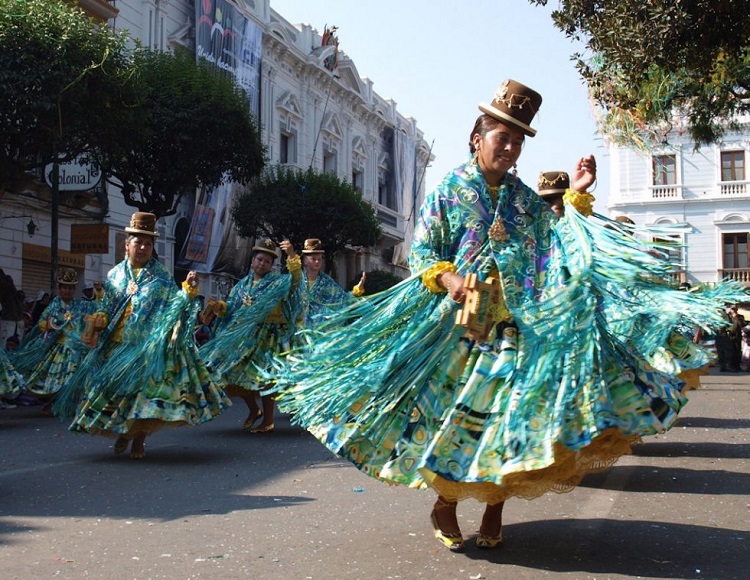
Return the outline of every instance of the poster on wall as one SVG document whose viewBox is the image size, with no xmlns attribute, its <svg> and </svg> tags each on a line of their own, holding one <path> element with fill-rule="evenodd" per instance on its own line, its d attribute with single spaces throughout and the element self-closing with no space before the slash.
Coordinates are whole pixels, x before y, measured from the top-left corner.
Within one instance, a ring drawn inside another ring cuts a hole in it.
<svg viewBox="0 0 750 580">
<path fill-rule="evenodd" d="M 234 6 L 226 0 L 197 0 L 196 5 L 196 58 L 205 60 L 232 75 L 236 83 L 246 91 L 250 105 L 250 110 L 257 120 L 260 115 L 260 82 L 262 43 L 262 30 L 255 22 L 247 18 Z M 238 236 L 231 211 L 237 184 L 225 183 L 214 189 L 201 191 L 179 263 L 180 268 L 208 273 L 227 274 L 238 279 L 247 274 L 252 244 Z"/>
</svg>

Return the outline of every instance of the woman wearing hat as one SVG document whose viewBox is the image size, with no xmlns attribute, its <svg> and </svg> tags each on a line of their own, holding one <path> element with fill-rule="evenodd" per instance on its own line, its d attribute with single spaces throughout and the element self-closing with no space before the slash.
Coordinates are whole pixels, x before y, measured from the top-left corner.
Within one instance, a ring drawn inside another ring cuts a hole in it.
<svg viewBox="0 0 750 580">
<path fill-rule="evenodd" d="M 596 310 L 602 302 L 621 299 L 606 292 L 613 279 L 642 286 L 656 301 L 632 304 L 625 297 L 619 304 L 626 309 L 657 308 L 652 331 L 657 342 L 674 326 L 674 308 L 705 325 L 715 318 L 710 307 L 717 298 L 705 297 L 684 305 L 681 293 L 644 279 L 643 273 L 665 267 L 627 239 L 598 239 L 604 228 L 590 219 L 592 197 L 585 191 L 596 179 L 594 157 L 581 157 L 570 175 L 572 189 L 565 191 L 566 214 L 559 219 L 542 199 L 513 173 L 527 137 L 537 133 L 530 125 L 542 102 L 540 94 L 511 79 L 501 85 L 490 104 L 483 103 L 469 138 L 469 159 L 447 175 L 425 201 L 416 224 L 410 260 L 413 277 L 341 313 L 342 326 L 317 338 L 301 357 L 288 357 L 289 368 L 278 377 L 279 404 L 332 450 L 375 478 L 416 488 L 432 488 L 438 495 L 431 514 L 436 539 L 453 551 L 465 545 L 456 514 L 457 501 L 472 498 L 486 505 L 475 543 L 481 549 L 501 545 L 503 503 L 511 497 L 534 498 L 547 492 L 572 490 L 588 472 L 612 465 L 639 437 L 668 429 L 684 401 L 679 392 L 679 381 L 652 371 L 640 351 L 609 336 Z M 480 333 L 465 316 L 489 322 Z M 658 418 L 650 404 L 657 399 L 661 404 Z M 730 296 L 740 290 L 731 287 L 722 292 Z"/>
<path fill-rule="evenodd" d="M 85 326 L 85 317 L 93 312 L 94 304 L 74 297 L 78 281 L 78 274 L 73 268 L 60 268 L 57 273 L 58 295 L 52 299 L 41 314 L 35 330 L 25 335 L 22 343 L 13 356 L 16 368 L 26 379 L 27 390 L 46 402 L 42 409 L 43 414 L 50 414 L 52 401 L 62 387 L 76 370 L 81 360 L 88 350 L 80 339 Z"/>
<path fill-rule="evenodd" d="M 114 453 L 123 453 L 130 445 L 130 456 L 137 459 L 145 457 L 145 439 L 160 428 L 200 424 L 213 418 L 230 404 L 220 387 L 213 383 L 194 343 L 192 330 L 198 292 L 197 274 L 191 271 L 180 289 L 173 277 L 154 256 L 153 249 L 156 232 L 156 215 L 137 211 L 126 229 L 126 258 L 109 272 L 95 316 L 96 328 L 100 333 L 95 345 L 59 396 L 54 411 L 64 414 L 76 411 L 70 430 L 115 437 Z"/>
<path fill-rule="evenodd" d="M 561 171 L 553 171 L 551 172 L 545 172 L 541 173 L 538 179 L 538 194 L 547 202 L 554 213 L 559 217 L 564 216 L 564 207 L 563 196 L 570 188 L 570 183 L 568 173 Z"/>
<path fill-rule="evenodd" d="M 305 306 L 304 327 L 309 329 L 314 327 L 322 321 L 325 316 L 351 303 L 355 298 L 364 295 L 365 289 L 366 273 L 363 273 L 357 285 L 349 292 L 345 291 L 336 281 L 323 271 L 325 264 L 325 252 L 321 240 L 314 238 L 306 239 L 302 251 L 303 279 L 303 286 L 306 290 L 305 299 Z"/>
<path fill-rule="evenodd" d="M 276 274 L 271 271 L 278 254 L 277 245 L 271 240 L 266 238 L 253 247 L 251 272 L 233 287 L 226 301 L 217 302 L 215 309 L 217 319 L 213 337 L 201 347 L 200 352 L 217 381 L 224 385 L 228 396 L 240 396 L 248 407 L 249 414 L 242 428 L 254 433 L 270 433 L 274 428 L 275 399 L 270 395 L 262 392 L 267 386 L 266 372 L 270 370 L 274 355 L 287 351 L 301 315 L 303 302 L 300 292 L 301 263 L 292 244 L 286 239 L 279 245 L 286 254 L 287 273 Z M 261 393 L 262 411 L 256 400 Z M 262 418 L 261 422 L 256 428 L 255 423 Z"/>
</svg>

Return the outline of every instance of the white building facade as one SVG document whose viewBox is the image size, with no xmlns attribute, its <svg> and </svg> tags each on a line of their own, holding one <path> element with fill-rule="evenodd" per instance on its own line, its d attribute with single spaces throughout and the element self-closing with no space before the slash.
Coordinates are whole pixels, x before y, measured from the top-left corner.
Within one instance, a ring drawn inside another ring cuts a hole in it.
<svg viewBox="0 0 750 580">
<path fill-rule="evenodd" d="M 750 288 L 750 263 L 748 259 L 748 237 L 750 233 L 750 185 L 747 174 L 747 162 L 750 151 L 750 118 L 744 118 L 740 132 L 727 132 L 720 143 L 695 149 L 695 144 L 677 121 L 667 135 L 663 146 L 646 153 L 618 146 L 610 146 L 610 189 L 607 207 L 610 217 L 625 215 L 637 224 L 647 226 L 672 224 L 680 227 L 681 233 L 671 236 L 681 248 L 675 248 L 675 256 L 680 265 L 674 276 L 678 282 L 687 282 L 692 285 L 703 282 L 715 282 L 727 277 L 738 279 Z"/>
<path fill-rule="evenodd" d="M 323 35 L 310 25 L 293 25 L 273 10 L 268 0 L 79 0 L 79 5 L 98 20 L 118 30 L 127 30 L 131 37 L 156 50 L 196 49 L 196 23 L 212 17 L 212 30 L 227 24 L 226 15 L 232 10 L 234 32 L 239 20 L 259 38 L 260 61 L 252 64 L 258 68 L 257 90 L 251 98 L 271 164 L 282 163 L 305 169 L 333 172 L 354 185 L 375 208 L 384 234 L 375 246 L 351 252 L 337 261 L 338 282 L 345 284 L 363 270 L 382 269 L 404 278 L 408 273 L 405 261 L 410 241 L 412 217 L 424 197 L 422 176 L 432 154 L 414 118 L 401 115 L 394 101 L 380 97 L 373 89 L 373 82 L 360 76 L 354 63 L 334 45 L 324 45 Z M 77 296 L 87 283 L 105 278 L 109 270 L 124 257 L 124 229 L 136 208 L 126 205 L 117 189 L 103 184 L 85 191 L 60 191 L 57 265 L 76 268 L 80 279 Z M 52 227 L 50 190 L 39 178 L 20 191 L 0 193 L 0 267 L 28 297 L 50 288 Z M 163 264 L 172 272 L 178 267 L 197 203 L 201 203 L 201 191 L 187 198 L 176 214 L 159 220 L 156 250 Z M 215 276 L 209 264 L 195 269 L 203 272 L 201 290 L 207 296 L 225 295 L 232 281 L 249 270 L 249 259 L 239 267 L 245 271 Z M 233 240 L 238 246 L 235 256 L 251 245 L 251 240 Z M 230 199 L 217 223 L 228 216 Z M 332 68 L 330 57 L 337 57 L 337 67 Z"/>
</svg>

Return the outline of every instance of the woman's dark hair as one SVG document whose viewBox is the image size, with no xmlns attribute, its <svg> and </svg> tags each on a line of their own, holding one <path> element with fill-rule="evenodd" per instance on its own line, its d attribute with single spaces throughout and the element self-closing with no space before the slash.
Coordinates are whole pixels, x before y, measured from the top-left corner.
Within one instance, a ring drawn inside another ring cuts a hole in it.
<svg viewBox="0 0 750 580">
<path fill-rule="evenodd" d="M 474 126 L 470 134 L 469 141 L 469 148 L 472 155 L 475 153 L 475 147 L 473 143 L 473 135 L 478 134 L 482 139 L 491 131 L 496 128 L 499 124 L 503 124 L 502 122 L 486 114 L 482 114 L 477 117 Z"/>
<path fill-rule="evenodd" d="M 486 114 L 482 114 L 477 117 L 474 126 L 470 134 L 469 141 L 469 147 L 471 155 L 475 153 L 475 147 L 473 141 L 473 136 L 478 133 L 481 138 L 483 138 L 500 123 L 498 120 Z"/>
</svg>

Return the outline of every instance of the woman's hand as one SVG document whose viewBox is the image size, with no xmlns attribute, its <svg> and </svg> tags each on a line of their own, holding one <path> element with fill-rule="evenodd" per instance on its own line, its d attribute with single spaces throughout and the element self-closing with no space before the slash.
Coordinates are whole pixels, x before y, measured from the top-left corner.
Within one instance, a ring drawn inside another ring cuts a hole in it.
<svg viewBox="0 0 750 580">
<path fill-rule="evenodd" d="M 593 155 L 589 155 L 588 157 L 582 157 L 578 162 L 574 170 L 571 175 L 571 189 L 581 192 L 588 191 L 589 187 L 596 181 L 596 161 Z"/>
<path fill-rule="evenodd" d="M 440 275 L 438 282 L 446 289 L 450 297 L 454 302 L 463 303 L 466 297 L 466 289 L 464 286 L 464 278 L 455 272 L 445 272 Z"/>
<path fill-rule="evenodd" d="M 288 257 L 292 257 L 296 255 L 296 252 L 292 244 L 289 240 L 285 239 L 279 245 L 282 250 L 286 253 Z"/>
<path fill-rule="evenodd" d="M 193 271 L 191 271 L 187 274 L 186 279 L 186 283 L 192 288 L 196 287 L 198 285 L 199 279 L 197 272 Z"/>
<path fill-rule="evenodd" d="M 362 275 L 359 281 L 355 287 L 361 289 L 359 290 L 363 293 L 365 292 L 366 272 L 363 271 Z"/>
</svg>

